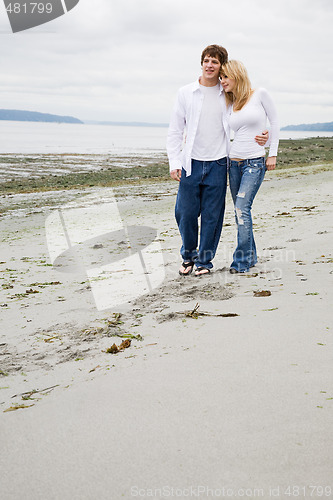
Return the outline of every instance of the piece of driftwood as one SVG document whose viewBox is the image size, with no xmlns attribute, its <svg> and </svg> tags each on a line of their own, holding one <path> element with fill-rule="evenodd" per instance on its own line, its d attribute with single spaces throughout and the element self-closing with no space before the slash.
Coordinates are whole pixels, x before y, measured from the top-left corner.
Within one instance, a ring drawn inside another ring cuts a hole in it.
<svg viewBox="0 0 333 500">
<path fill-rule="evenodd" d="M 194 310 L 182 312 L 178 312 L 175 314 L 181 314 L 181 315 L 185 314 L 186 317 L 190 317 L 194 319 L 199 319 L 197 318 L 201 316 L 220 317 L 233 317 L 240 316 L 236 313 L 221 313 L 217 314 L 208 312 L 200 311 L 199 310 L 200 305 L 198 302 L 193 309 Z"/>
</svg>

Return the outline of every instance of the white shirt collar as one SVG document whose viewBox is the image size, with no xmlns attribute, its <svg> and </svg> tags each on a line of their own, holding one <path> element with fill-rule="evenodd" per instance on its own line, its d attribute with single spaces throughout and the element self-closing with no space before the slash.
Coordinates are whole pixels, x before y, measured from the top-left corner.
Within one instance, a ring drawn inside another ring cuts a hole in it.
<svg viewBox="0 0 333 500">
<path fill-rule="evenodd" d="M 200 86 L 199 77 L 194 83 L 193 81 L 192 91 L 194 92 L 198 90 L 200 90 Z M 221 82 L 219 82 L 220 90 L 220 94 L 222 94 L 224 92 Z"/>
</svg>

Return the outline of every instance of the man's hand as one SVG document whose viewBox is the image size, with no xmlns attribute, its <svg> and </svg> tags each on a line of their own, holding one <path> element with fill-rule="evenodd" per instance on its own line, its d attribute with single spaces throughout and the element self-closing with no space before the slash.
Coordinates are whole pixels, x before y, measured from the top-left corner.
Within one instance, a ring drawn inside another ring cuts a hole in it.
<svg viewBox="0 0 333 500">
<path fill-rule="evenodd" d="M 255 136 L 255 140 L 260 146 L 264 146 L 268 140 L 269 136 L 269 134 L 267 130 L 266 130 L 261 134 L 263 135 L 259 135 Z"/>
<path fill-rule="evenodd" d="M 268 157 L 266 160 L 266 169 L 269 170 L 274 170 L 276 166 L 276 156 L 271 156 L 273 157 Z"/>
<path fill-rule="evenodd" d="M 181 175 L 181 170 L 179 169 L 175 170 L 172 170 L 170 173 L 171 178 L 175 180 L 180 181 Z"/>
</svg>

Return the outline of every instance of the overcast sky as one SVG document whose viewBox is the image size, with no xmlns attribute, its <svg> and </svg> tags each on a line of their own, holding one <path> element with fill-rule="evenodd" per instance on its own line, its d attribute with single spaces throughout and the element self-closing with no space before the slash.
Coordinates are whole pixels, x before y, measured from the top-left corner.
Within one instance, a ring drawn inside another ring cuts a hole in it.
<svg viewBox="0 0 333 500">
<path fill-rule="evenodd" d="M 65 15 L 40 27 L 16 34 L 12 34 L 3 1 L 0 0 L 0 108 L 28 110 L 74 116 L 84 120 L 168 122 L 178 88 L 196 79 L 200 74 L 200 56 L 203 48 L 213 42 L 227 47 L 229 58 L 242 60 L 247 67 L 254 87 L 262 86 L 268 89 L 275 101 L 278 109 L 281 125 L 333 121 L 332 44 L 333 0 L 210 0 L 205 3 L 201 0 L 81 0 L 75 8 Z"/>
</svg>

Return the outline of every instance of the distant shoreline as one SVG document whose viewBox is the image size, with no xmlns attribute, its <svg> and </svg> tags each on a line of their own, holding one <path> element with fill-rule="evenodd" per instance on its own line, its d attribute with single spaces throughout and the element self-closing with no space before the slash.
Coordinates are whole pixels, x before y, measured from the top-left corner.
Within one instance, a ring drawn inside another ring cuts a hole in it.
<svg viewBox="0 0 333 500">
<path fill-rule="evenodd" d="M 64 116 L 38 112 L 21 110 L 4 109 L 0 109 L 0 120 L 3 121 L 33 122 L 52 123 L 61 123 L 82 124 L 83 122 L 75 117 L 69 116 Z"/>
<path fill-rule="evenodd" d="M 170 125 L 166 123 L 144 122 L 140 121 L 119 121 L 97 120 L 83 120 L 70 116 L 64 116 L 32 111 L 18 110 L 0 109 L 0 121 L 28 122 L 47 123 L 64 123 L 81 124 L 94 125 L 130 127 L 149 127 L 166 128 Z M 308 124 L 288 125 L 280 128 L 281 131 L 318 132 L 333 132 L 333 122 L 329 122 L 327 123 L 318 123 Z"/>
<path fill-rule="evenodd" d="M 296 131 L 323 132 L 332 132 L 333 130 L 333 122 L 328 122 L 330 123 L 323 123 L 307 124 L 291 125 L 285 126 L 280 129 L 282 131 Z"/>
<path fill-rule="evenodd" d="M 21 154 L 0 154 L 0 194 L 79 188 L 97 186 L 112 186 L 141 181 L 161 180 L 165 181 L 170 179 L 167 155 L 165 151 L 153 157 L 148 155 L 138 154 L 134 156 L 105 154 Z M 332 138 L 310 138 L 312 139 L 280 140 L 277 171 L 295 167 L 312 167 L 316 165 L 326 169 L 332 169 L 333 159 Z"/>
</svg>

